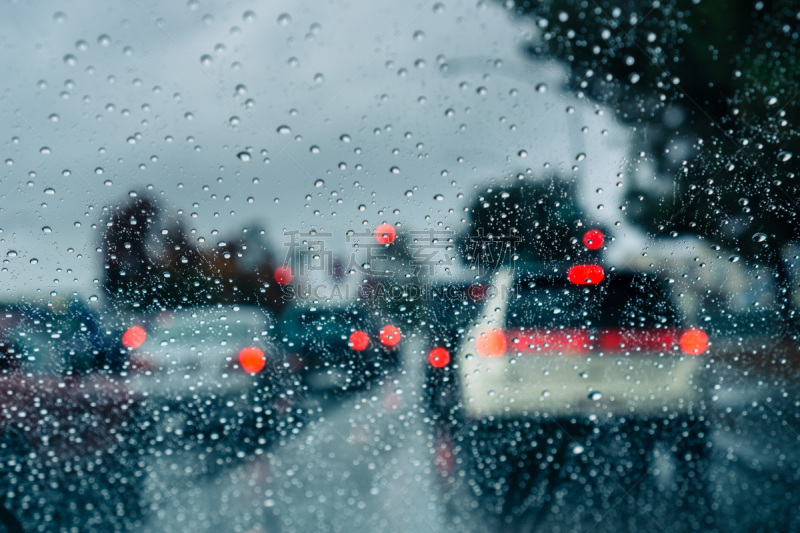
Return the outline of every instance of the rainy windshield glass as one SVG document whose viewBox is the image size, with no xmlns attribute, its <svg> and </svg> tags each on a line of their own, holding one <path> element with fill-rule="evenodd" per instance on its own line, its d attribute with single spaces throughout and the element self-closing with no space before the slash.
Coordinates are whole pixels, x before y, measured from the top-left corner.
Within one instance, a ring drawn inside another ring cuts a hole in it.
<svg viewBox="0 0 800 533">
<path fill-rule="evenodd" d="M 565 280 L 541 279 L 533 281 L 527 280 L 520 282 L 512 296 L 507 321 L 507 327 L 545 327 L 549 328 L 572 327 L 596 328 L 601 327 L 621 327 L 636 328 L 674 326 L 679 323 L 678 313 L 669 291 L 665 290 L 665 283 L 639 276 L 612 274 L 611 279 L 604 283 L 592 286 L 575 285 Z M 573 311 L 580 308 L 580 312 Z"/>
<path fill-rule="evenodd" d="M 42 0 L 0 5 L 0 167 L 0 532 L 130 531 L 266 533 L 300 531 L 456 532 L 800 531 L 800 168 L 800 8 L 791 0 L 433 0 L 429 2 L 204 0 L 108 2 Z"/>
</svg>

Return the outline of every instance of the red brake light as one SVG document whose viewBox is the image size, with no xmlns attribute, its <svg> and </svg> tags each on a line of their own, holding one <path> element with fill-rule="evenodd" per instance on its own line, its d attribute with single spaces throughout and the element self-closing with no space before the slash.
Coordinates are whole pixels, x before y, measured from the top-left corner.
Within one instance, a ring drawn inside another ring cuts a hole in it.
<svg viewBox="0 0 800 533">
<path fill-rule="evenodd" d="M 450 361 L 450 356 L 449 351 L 445 348 L 441 347 L 437 347 L 432 349 L 429 353 L 428 360 L 431 365 L 436 368 L 442 368 L 448 365 Z"/>
<path fill-rule="evenodd" d="M 265 367 L 266 359 L 264 352 L 260 349 L 255 347 L 247 347 L 240 350 L 238 357 L 240 366 L 247 372 L 253 374 L 257 373 Z"/>
<path fill-rule="evenodd" d="M 597 250 L 603 246 L 605 238 L 603 233 L 599 230 L 595 229 L 591 229 L 584 234 L 583 238 L 583 242 L 586 247 L 591 250 Z"/>
<path fill-rule="evenodd" d="M 362 351 L 366 349 L 369 345 L 369 336 L 364 331 L 358 330 L 350 334 L 349 340 L 349 344 L 351 348 L 357 351 Z"/>
<path fill-rule="evenodd" d="M 598 341 L 598 345 L 601 351 L 608 352 L 618 352 L 622 351 L 635 352 L 667 352 L 672 351 L 679 341 L 678 332 L 670 329 L 633 329 L 629 330 L 617 329 L 609 329 L 601 332 Z"/>
<path fill-rule="evenodd" d="M 598 265 L 575 265 L 570 268 L 568 272 L 568 278 L 571 283 L 579 285 L 599 284 L 603 280 L 605 276 L 603 268 Z"/>
<path fill-rule="evenodd" d="M 379 336 L 382 343 L 387 346 L 394 346 L 398 344 L 401 339 L 401 333 L 399 329 L 393 325 L 389 324 L 383 327 L 380 331 Z"/>
<path fill-rule="evenodd" d="M 507 340 L 504 332 L 496 329 L 481 332 L 476 339 L 476 349 L 479 354 L 485 357 L 499 357 L 505 354 L 507 349 Z"/>
<path fill-rule="evenodd" d="M 124 347 L 131 349 L 135 349 L 141 346 L 146 341 L 146 330 L 141 326 L 135 325 L 125 331 L 121 340 Z"/>
<path fill-rule="evenodd" d="M 707 334 L 703 331 L 698 329 L 690 329 L 682 334 L 680 338 L 680 347 L 683 352 L 689 355 L 698 355 L 704 353 L 708 348 L 709 339 Z"/>
<path fill-rule="evenodd" d="M 590 342 L 588 331 L 577 329 L 554 330 L 536 329 L 530 330 L 516 330 L 507 332 L 506 336 L 511 339 L 511 348 L 515 353 L 526 354 L 537 354 L 560 353 L 566 355 L 573 355 L 588 353 Z"/>
<path fill-rule="evenodd" d="M 392 225 L 388 224 L 380 224 L 376 229 L 374 235 L 378 243 L 383 244 L 389 244 L 393 243 L 396 237 L 396 230 Z"/>
<path fill-rule="evenodd" d="M 276 282 L 281 285 L 287 285 L 292 282 L 294 276 L 292 271 L 290 267 L 286 266 L 281 266 L 275 269 L 274 276 Z"/>
</svg>

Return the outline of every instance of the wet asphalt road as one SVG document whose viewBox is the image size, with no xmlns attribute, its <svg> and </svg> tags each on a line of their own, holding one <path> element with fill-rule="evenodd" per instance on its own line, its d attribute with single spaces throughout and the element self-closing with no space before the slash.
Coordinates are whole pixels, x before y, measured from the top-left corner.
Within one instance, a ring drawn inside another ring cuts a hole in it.
<svg viewBox="0 0 800 533">
<path fill-rule="evenodd" d="M 496 523 L 487 524 L 476 514 L 456 505 L 454 514 L 447 514 L 434 465 L 435 432 L 420 397 L 424 357 L 419 341 L 406 346 L 403 369 L 383 382 L 341 398 L 312 397 L 305 400 L 317 413 L 261 454 L 226 457 L 228 464 L 207 469 L 219 458 L 211 454 L 165 448 L 150 456 L 145 497 L 149 506 L 146 530 L 172 532 L 275 532 L 308 531 L 355 532 L 482 531 L 500 528 Z M 551 490 L 544 512 L 517 517 L 502 530 L 553 531 L 688 531 L 695 519 L 709 521 L 711 529 L 726 531 L 787 531 L 800 529 L 800 422 L 795 400 L 773 385 L 740 380 L 731 391 L 721 391 L 715 404 L 712 454 L 708 473 L 711 504 L 702 511 L 685 509 L 671 494 L 673 467 L 667 459 L 656 457 L 648 474 L 630 488 L 593 478 L 589 483 L 569 480 Z M 455 490 L 467 490 L 463 483 Z"/>
</svg>

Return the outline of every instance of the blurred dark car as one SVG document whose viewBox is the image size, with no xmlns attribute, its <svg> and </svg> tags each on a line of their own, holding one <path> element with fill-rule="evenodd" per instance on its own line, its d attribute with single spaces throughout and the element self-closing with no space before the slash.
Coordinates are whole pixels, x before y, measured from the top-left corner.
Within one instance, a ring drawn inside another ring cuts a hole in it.
<svg viewBox="0 0 800 533">
<path fill-rule="evenodd" d="M 482 308 L 490 290 L 486 281 L 472 280 L 472 282 L 450 282 L 432 286 L 425 296 L 424 327 L 427 333 L 428 341 L 423 389 L 427 404 L 437 418 L 447 420 L 458 404 L 456 383 L 457 377 L 454 366 L 451 362 L 459 341 Z"/>
<path fill-rule="evenodd" d="M 342 307 L 296 308 L 286 313 L 284 339 L 291 367 L 300 377 L 309 390 L 328 391 L 357 389 L 382 376 L 397 366 L 402 334 L 399 329 L 387 321 L 383 322 L 353 306 Z"/>
<path fill-rule="evenodd" d="M 88 337 L 81 337 L 87 327 L 81 316 L 70 313 L 53 313 L 46 309 L 27 307 L 12 307 L 0 312 L 0 428 L 0 468 L 4 473 L 0 487 L 3 506 L 19 520 L 26 531 L 88 530 L 101 524 L 120 529 L 135 527 L 143 512 L 139 496 L 143 482 L 136 449 L 130 444 L 135 430 L 131 396 L 126 386 L 112 374 L 88 367 L 84 361 L 94 360 L 98 352 Z"/>
<path fill-rule="evenodd" d="M 440 417 L 436 463 L 446 491 L 452 489 L 461 471 L 480 508 L 503 517 L 518 514 L 531 507 L 538 486 L 552 492 L 566 474 L 552 464 L 565 465 L 577 449 L 588 470 L 607 460 L 626 466 L 619 483 L 634 486 L 651 468 L 654 447 L 663 445 L 675 464 L 680 493 L 690 495 L 694 505 L 709 505 L 703 482 L 710 443 L 703 369 L 708 358 L 709 339 L 704 331 L 684 325 L 667 282 L 649 274 L 603 270 L 600 265 L 573 265 L 546 269 L 547 274 L 528 274 L 506 268 L 491 278 L 492 286 L 476 313 L 467 300 L 456 306 L 468 309 L 459 328 L 449 327 L 449 337 L 434 337 L 429 354 L 430 366 L 441 367 L 429 372 L 432 406 Z M 460 497 L 450 496 L 452 503 L 464 504 Z"/>
</svg>

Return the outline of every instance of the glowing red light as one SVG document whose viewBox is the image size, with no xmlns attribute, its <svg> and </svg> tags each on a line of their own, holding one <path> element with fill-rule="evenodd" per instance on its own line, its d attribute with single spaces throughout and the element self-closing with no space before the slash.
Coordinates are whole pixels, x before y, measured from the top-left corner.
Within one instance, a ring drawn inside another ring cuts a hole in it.
<svg viewBox="0 0 800 533">
<path fill-rule="evenodd" d="M 141 346 L 146 341 L 146 330 L 141 326 L 137 325 L 125 330 L 121 340 L 124 347 L 131 349 L 135 349 Z"/>
<path fill-rule="evenodd" d="M 382 244 L 393 243 L 396 237 L 396 230 L 392 225 L 388 224 L 380 224 L 376 229 L 374 235 L 378 243 Z"/>
<path fill-rule="evenodd" d="M 266 362 L 266 358 L 264 353 L 261 349 L 254 347 L 245 347 L 239 353 L 239 363 L 246 372 L 253 374 L 257 373 L 263 369 Z"/>
<path fill-rule="evenodd" d="M 275 269 L 274 277 L 277 283 L 281 285 L 286 285 L 292 282 L 294 277 L 291 268 L 287 266 L 281 266 Z"/>
<path fill-rule="evenodd" d="M 579 285 L 596 284 L 600 283 L 605 277 L 604 271 L 602 267 L 598 265 L 575 265 L 568 270 L 568 278 L 571 283 Z"/>
<path fill-rule="evenodd" d="M 450 355 L 447 349 L 441 347 L 437 347 L 432 349 L 429 353 L 428 360 L 431 365 L 436 368 L 442 368 L 446 366 L 450 361 Z"/>
<path fill-rule="evenodd" d="M 401 338 L 401 333 L 399 329 L 393 325 L 389 324 L 384 326 L 379 332 L 379 336 L 382 343 L 387 346 L 395 346 L 400 342 Z"/>
<path fill-rule="evenodd" d="M 485 357 L 499 357 L 505 354 L 507 350 L 507 342 L 505 333 L 495 329 L 481 332 L 476 339 L 476 349 L 479 354 Z"/>
<path fill-rule="evenodd" d="M 585 233 L 583 238 L 583 242 L 586 247 L 591 250 L 596 250 L 602 247 L 604 243 L 605 238 L 603 233 L 599 230 L 595 229 L 591 229 Z"/>
<path fill-rule="evenodd" d="M 698 329 L 690 329 L 681 335 L 680 342 L 680 347 L 683 352 L 690 355 L 698 355 L 704 353 L 708 348 L 709 339 L 707 334 L 703 331 Z"/>
<path fill-rule="evenodd" d="M 369 345 L 369 336 L 363 331 L 357 330 L 350 335 L 349 339 L 349 343 L 352 348 L 357 351 L 362 351 L 366 349 Z"/>
</svg>

